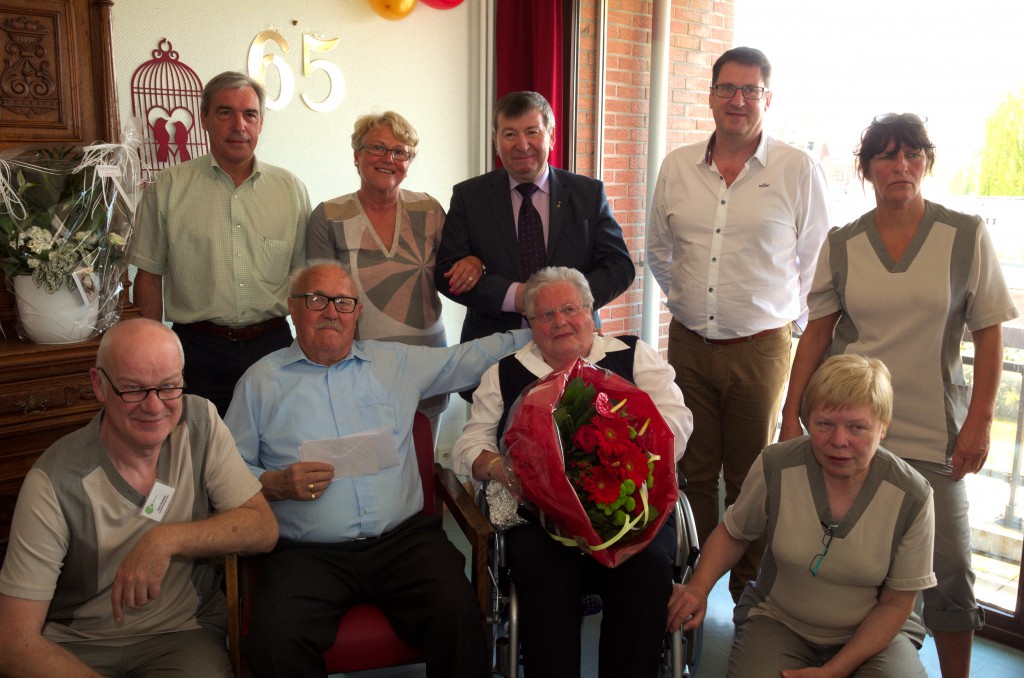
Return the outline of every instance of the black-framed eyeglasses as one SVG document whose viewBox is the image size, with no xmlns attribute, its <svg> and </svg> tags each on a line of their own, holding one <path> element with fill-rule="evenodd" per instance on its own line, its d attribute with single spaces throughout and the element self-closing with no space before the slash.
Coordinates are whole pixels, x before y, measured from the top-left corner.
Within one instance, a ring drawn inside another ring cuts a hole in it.
<svg viewBox="0 0 1024 678">
<path fill-rule="evenodd" d="M 142 402 L 148 398 L 150 392 L 154 392 L 159 400 L 164 401 L 170 401 L 180 399 L 186 390 L 186 385 L 174 387 L 164 387 L 142 388 L 124 391 L 119 390 L 114 384 L 112 380 L 102 367 L 97 367 L 98 371 L 102 373 L 107 380 L 113 392 L 123 401 L 127 403 L 138 403 Z"/>
<path fill-rule="evenodd" d="M 881 114 L 874 117 L 874 122 L 881 124 L 891 124 L 902 121 L 912 124 L 917 124 L 921 125 L 925 124 L 928 120 L 927 116 L 919 115 L 912 113 L 897 113 L 892 112 Z"/>
<path fill-rule="evenodd" d="M 734 97 L 737 91 L 741 91 L 743 99 L 752 100 L 758 100 L 762 99 L 768 90 L 764 87 L 749 85 L 740 87 L 732 84 L 718 84 L 711 87 L 717 97 L 729 99 Z"/>
<path fill-rule="evenodd" d="M 335 310 L 339 313 L 348 314 L 354 312 L 359 300 L 355 297 L 344 296 L 330 297 L 324 294 L 315 292 L 292 295 L 290 296 L 295 299 L 304 298 L 305 302 L 306 308 L 313 311 L 321 311 L 325 309 L 329 303 L 333 303 Z"/>
<path fill-rule="evenodd" d="M 816 576 L 819 569 L 823 561 L 829 550 L 831 544 L 835 536 L 835 531 L 839 525 L 835 524 L 831 525 L 821 522 L 824 532 L 822 539 L 822 544 L 824 548 L 822 552 L 814 556 L 809 566 L 809 570 L 813 576 Z"/>
<path fill-rule="evenodd" d="M 390 153 L 392 160 L 403 161 L 403 162 L 411 160 L 413 156 L 413 152 L 404 148 L 397 147 L 393 148 L 389 148 L 380 143 L 363 144 L 360 148 L 373 156 L 383 157 Z"/>
<path fill-rule="evenodd" d="M 539 314 L 532 316 L 531 320 L 535 320 L 543 324 L 548 324 L 554 321 L 556 313 L 567 319 L 572 318 L 587 310 L 589 307 L 585 305 L 579 305 L 568 303 L 554 309 L 547 310 Z"/>
</svg>

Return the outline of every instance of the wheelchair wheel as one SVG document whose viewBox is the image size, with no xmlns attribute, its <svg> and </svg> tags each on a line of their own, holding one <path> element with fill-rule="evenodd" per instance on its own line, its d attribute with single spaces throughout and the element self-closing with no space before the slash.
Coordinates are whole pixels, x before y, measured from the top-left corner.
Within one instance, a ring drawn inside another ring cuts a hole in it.
<svg viewBox="0 0 1024 678">
<path fill-rule="evenodd" d="M 698 673 L 703 642 L 703 624 L 689 631 L 666 635 L 662 675 L 666 678 L 694 678 Z M 681 493 L 675 508 L 676 514 L 677 557 L 675 577 L 675 582 L 685 584 L 691 577 L 698 561 L 700 552 L 696 530 L 696 525 L 690 505 L 685 494 Z"/>
</svg>

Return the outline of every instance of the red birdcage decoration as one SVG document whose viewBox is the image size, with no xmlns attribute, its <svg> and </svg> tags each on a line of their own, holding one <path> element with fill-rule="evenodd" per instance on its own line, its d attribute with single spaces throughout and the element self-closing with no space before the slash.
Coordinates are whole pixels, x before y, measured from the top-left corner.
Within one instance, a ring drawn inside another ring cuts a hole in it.
<svg viewBox="0 0 1024 678">
<path fill-rule="evenodd" d="M 148 182 L 155 173 L 165 168 L 204 154 L 208 151 L 208 138 L 199 121 L 203 83 L 193 69 L 178 61 L 179 55 L 165 37 L 152 52 L 153 59 L 139 66 L 133 74 L 131 83 L 132 103 L 132 116 L 143 121 L 143 139 L 138 151 L 141 162 L 143 182 Z"/>
</svg>

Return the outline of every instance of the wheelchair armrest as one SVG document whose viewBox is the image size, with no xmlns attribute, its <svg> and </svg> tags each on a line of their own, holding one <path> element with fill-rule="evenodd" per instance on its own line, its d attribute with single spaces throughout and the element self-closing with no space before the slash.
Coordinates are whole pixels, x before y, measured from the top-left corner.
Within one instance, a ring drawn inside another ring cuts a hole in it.
<svg viewBox="0 0 1024 678">
<path fill-rule="evenodd" d="M 224 569 L 227 615 L 228 651 L 231 664 L 235 678 L 241 678 L 241 656 L 240 652 L 241 620 L 238 561 L 238 554 L 229 554 L 224 557 Z"/>
<path fill-rule="evenodd" d="M 452 470 L 436 464 L 437 486 L 436 490 L 452 514 L 469 543 L 471 551 L 471 578 L 481 609 L 486 610 L 488 603 L 488 548 L 494 534 L 494 530 L 489 521 L 485 518 L 469 493 Z"/>
</svg>

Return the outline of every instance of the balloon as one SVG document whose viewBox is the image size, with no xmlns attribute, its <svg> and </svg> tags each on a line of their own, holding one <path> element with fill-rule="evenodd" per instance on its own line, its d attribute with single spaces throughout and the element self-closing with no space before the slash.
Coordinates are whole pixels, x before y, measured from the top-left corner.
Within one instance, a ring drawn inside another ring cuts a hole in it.
<svg viewBox="0 0 1024 678">
<path fill-rule="evenodd" d="M 369 3 L 374 12 L 386 19 L 391 20 L 399 20 L 407 16 L 415 7 L 417 0 L 369 0 Z"/>
<path fill-rule="evenodd" d="M 444 10 L 451 9 L 461 4 L 464 0 L 420 0 L 424 4 L 434 9 Z"/>
</svg>

